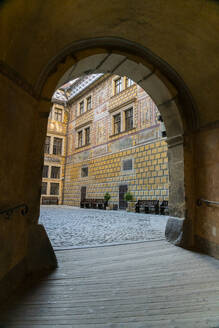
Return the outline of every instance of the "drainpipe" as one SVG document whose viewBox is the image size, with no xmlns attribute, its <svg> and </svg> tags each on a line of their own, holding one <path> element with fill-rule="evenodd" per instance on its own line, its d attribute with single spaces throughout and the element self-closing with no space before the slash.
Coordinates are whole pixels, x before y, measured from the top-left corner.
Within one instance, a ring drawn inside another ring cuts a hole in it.
<svg viewBox="0 0 219 328">
<path fill-rule="evenodd" d="M 69 123 L 69 110 L 68 113 L 67 123 L 66 136 L 66 142 L 65 147 L 66 151 L 65 155 L 64 170 L 64 175 L 62 179 L 62 185 L 63 183 L 62 190 L 62 204 L 63 206 L 64 198 L 64 186 L 66 171 L 67 154 L 68 148 L 68 138 L 69 126 L 68 121 Z M 65 101 L 64 106 L 65 109 L 67 109 L 67 101 Z M 65 94 L 67 100 L 67 96 L 65 92 Z"/>
</svg>

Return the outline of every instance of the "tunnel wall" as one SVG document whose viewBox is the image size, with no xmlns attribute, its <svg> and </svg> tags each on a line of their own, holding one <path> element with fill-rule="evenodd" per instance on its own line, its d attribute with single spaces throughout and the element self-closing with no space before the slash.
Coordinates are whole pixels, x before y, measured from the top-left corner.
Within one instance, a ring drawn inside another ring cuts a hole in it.
<svg viewBox="0 0 219 328">
<path fill-rule="evenodd" d="M 211 201 L 218 201 L 219 189 L 219 172 L 218 168 L 219 158 L 219 125 L 217 121 L 215 124 L 205 127 L 198 132 L 196 136 L 196 169 L 197 175 L 196 175 L 197 199 L 203 199 Z M 195 240 L 197 245 L 200 250 L 219 258 L 219 244 L 218 240 L 219 236 L 219 205 L 209 204 L 202 202 L 200 206 L 196 206 L 195 236 Z"/>
<path fill-rule="evenodd" d="M 8 210 L 12 210 L 10 217 L 6 212 L 0 215 L 1 222 L 0 227 L 0 300 L 4 299 L 10 292 L 20 284 L 23 279 L 34 272 L 38 272 L 55 266 L 56 261 L 47 236 L 43 228 L 37 225 L 39 213 L 39 203 L 41 180 L 42 158 L 42 143 L 39 139 L 45 139 L 42 136 L 46 127 L 44 124 L 45 119 L 41 119 L 37 110 L 37 102 L 29 95 L 16 85 L 9 79 L 3 76 L 0 80 L 0 95 L 2 99 L 7 98 L 9 102 L 1 102 L 0 118 L 1 126 L 1 133 L 0 144 L 3 156 L 1 158 L 1 173 L 0 186 L 1 192 L 0 207 L 1 211 Z M 22 208 L 12 209 L 22 204 L 27 205 L 28 211 L 26 215 L 22 215 Z M 48 254 L 44 260 L 41 254 L 42 250 Z"/>
<path fill-rule="evenodd" d="M 217 151 L 218 127 L 211 130 L 201 130 L 208 124 L 212 125 L 219 120 L 218 104 L 219 100 L 218 86 L 219 82 L 219 57 L 215 55 L 219 52 L 219 1 L 190 0 L 186 2 L 178 0 L 158 1 L 151 0 L 134 2 L 128 6 L 126 1 L 94 1 L 91 6 L 89 1 L 72 0 L 67 2 L 35 0 L 29 2 L 21 0 L 4 0 L 0 6 L 0 32 L 1 112 L 0 130 L 1 136 L 1 209 L 12 206 L 24 201 L 29 207 L 29 215 L 22 219 L 15 213 L 12 221 L 8 222 L 1 215 L 1 246 L 0 250 L 1 270 L 0 276 L 2 280 L 27 257 L 29 228 L 38 221 L 41 175 L 43 162 L 42 152 L 52 92 L 63 74 L 75 63 L 84 56 L 93 54 L 91 50 L 86 50 L 86 54 L 81 55 L 79 50 L 75 55 L 73 43 L 79 40 L 95 39 L 94 43 L 102 49 L 104 42 L 110 44 L 108 49 L 113 50 L 113 42 L 105 38 L 113 38 L 121 51 L 126 40 L 131 43 L 133 57 L 145 53 L 142 48 L 147 49 L 147 65 L 168 78 L 181 94 L 180 99 L 182 118 L 188 125 L 195 120 L 190 129 L 186 129 L 180 147 L 172 139 L 168 140 L 168 144 L 175 144 L 177 148 L 183 147 L 184 153 L 180 161 L 184 163 L 184 178 L 186 206 L 185 213 L 191 223 L 190 230 L 196 241 L 195 246 L 203 245 L 202 249 L 211 255 L 218 256 L 219 239 L 217 229 L 218 208 L 203 207 L 197 208 L 196 202 L 199 197 L 210 197 L 218 202 L 216 156 Z M 99 44 L 97 38 L 104 38 L 103 43 Z M 25 266 L 21 265 L 21 271 L 25 272 Z M 140 44 L 137 52 L 135 44 Z M 174 166 L 177 171 L 177 160 Z M 44 89 L 45 80 L 47 84 Z"/>
</svg>

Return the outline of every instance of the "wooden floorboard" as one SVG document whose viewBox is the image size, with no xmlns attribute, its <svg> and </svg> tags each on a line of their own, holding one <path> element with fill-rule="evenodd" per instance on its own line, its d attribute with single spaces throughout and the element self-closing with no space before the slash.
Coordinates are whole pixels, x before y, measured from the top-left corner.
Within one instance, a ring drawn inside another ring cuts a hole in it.
<svg viewBox="0 0 219 328">
<path fill-rule="evenodd" d="M 11 301 L 7 307 L 1 307 L 0 328 L 14 327 L 19 328 L 50 328 L 54 327 L 67 328 L 162 328 L 219 328 L 219 262 L 213 258 L 176 247 L 164 241 L 148 242 L 115 246 L 57 251 L 57 256 L 59 264 L 59 268 L 47 277 L 43 278 L 39 282 Z"/>
</svg>

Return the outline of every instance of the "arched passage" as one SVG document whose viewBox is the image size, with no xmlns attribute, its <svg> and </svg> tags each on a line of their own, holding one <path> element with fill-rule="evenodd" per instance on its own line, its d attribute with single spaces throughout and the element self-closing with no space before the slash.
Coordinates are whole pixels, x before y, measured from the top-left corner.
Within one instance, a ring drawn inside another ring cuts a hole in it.
<svg viewBox="0 0 219 328">
<path fill-rule="evenodd" d="M 18 195 L 15 190 L 9 192 L 15 204 L 21 199 L 28 204 L 29 210 L 26 221 L 22 221 L 23 227 L 21 232 L 23 247 L 18 259 L 14 253 L 14 240 L 5 246 L 10 249 L 9 260 L 2 273 L 8 272 L 10 266 L 19 263 L 20 268 L 14 270 L 19 270 L 27 272 L 35 272 L 39 270 L 55 266 L 56 262 L 44 230 L 38 224 L 43 157 L 43 148 L 46 134 L 47 120 L 50 109 L 50 100 L 55 89 L 67 79 L 93 72 L 109 72 L 121 75 L 126 75 L 139 84 L 152 98 L 155 102 L 164 119 L 167 131 L 169 149 L 168 153 L 170 165 L 170 180 L 175 181 L 170 188 L 170 206 L 173 214 L 185 219 L 171 226 L 170 232 L 173 236 L 173 241 L 177 240 L 183 247 L 190 247 L 193 243 L 193 231 L 195 202 L 193 166 L 193 146 L 192 131 L 197 127 L 198 121 L 193 101 L 188 90 L 180 77 L 164 62 L 146 49 L 138 45 L 122 39 L 108 38 L 98 38 L 75 43 L 62 50 L 43 70 L 34 88 L 33 95 L 21 94 L 22 100 L 28 104 L 31 123 L 25 131 L 31 135 L 25 140 L 30 142 L 23 145 L 22 132 L 17 135 L 15 142 L 11 141 L 11 149 L 17 144 L 23 151 L 19 157 L 20 163 L 24 170 Z M 21 223 L 20 219 L 13 223 L 15 229 L 20 229 Z M 6 235 L 10 240 L 10 229 L 8 225 Z M 22 108 L 23 103 L 16 105 Z M 20 259 L 24 259 L 25 267 L 23 263 Z M 13 177 L 13 181 L 17 180 Z"/>
<path fill-rule="evenodd" d="M 191 199 L 193 185 L 192 176 L 192 145 L 189 140 L 188 136 L 197 125 L 198 121 L 193 101 L 185 85 L 178 75 L 165 63 L 146 49 L 122 39 L 106 38 L 87 40 L 73 44 L 68 47 L 48 64 L 42 73 L 35 87 L 37 92 L 44 99 L 50 99 L 54 90 L 70 80 L 80 76 L 95 73 L 111 73 L 123 76 L 127 76 L 138 84 L 151 96 L 158 108 L 164 120 L 167 132 L 168 154 L 169 162 L 170 184 L 170 214 L 185 219 L 185 223 L 180 222 L 180 232 L 178 226 L 179 222 L 170 229 L 174 236 L 173 240 L 178 239 L 179 232 L 181 236 L 179 243 L 187 247 L 192 244 L 192 197 Z M 49 104 L 42 109 L 48 113 L 50 108 Z"/>
<path fill-rule="evenodd" d="M 2 281 L 7 280 L 8 287 L 16 286 L 29 270 L 35 271 L 44 267 L 43 260 L 40 254 L 48 254 L 48 245 L 43 246 L 46 236 L 38 225 L 40 184 L 43 159 L 43 146 L 50 98 L 60 78 L 76 61 L 90 55 L 103 52 L 114 50 L 128 54 L 134 59 L 141 57 L 148 67 L 155 67 L 163 77 L 176 87 L 178 94 L 177 98 L 178 108 L 183 111 L 184 143 L 184 159 L 186 206 L 186 222 L 195 221 L 195 245 L 200 247 L 207 253 L 218 257 L 218 206 L 201 206 L 196 208 L 196 200 L 201 197 L 213 201 L 218 201 L 218 155 L 216 151 L 219 143 L 218 78 L 219 61 L 215 53 L 219 51 L 218 32 L 218 1 L 191 0 L 185 4 L 179 1 L 159 2 L 150 0 L 134 2 L 128 7 L 125 1 L 116 2 L 112 1 L 95 2 L 91 9 L 86 1 L 50 2 L 34 0 L 29 7 L 24 1 L 2 1 L 0 22 L 2 35 L 1 40 L 0 78 L 1 108 L 1 148 L 2 152 L 1 171 L 1 210 L 23 203 L 28 204 L 29 210 L 25 218 L 16 210 L 10 220 L 2 217 L 0 232 L 1 247 L 0 258 L 1 264 L 0 268 L 1 290 L 7 285 Z M 172 67 L 180 73 L 190 90 L 197 106 L 193 102 L 185 85 Z M 159 58 L 150 53 L 150 49 L 161 57 Z M 160 58 L 164 59 L 171 67 L 165 64 Z M 107 38 L 103 36 L 112 36 L 120 38 Z M 126 40 L 137 42 L 139 46 Z M 88 38 L 94 39 L 76 42 Z"/>
</svg>

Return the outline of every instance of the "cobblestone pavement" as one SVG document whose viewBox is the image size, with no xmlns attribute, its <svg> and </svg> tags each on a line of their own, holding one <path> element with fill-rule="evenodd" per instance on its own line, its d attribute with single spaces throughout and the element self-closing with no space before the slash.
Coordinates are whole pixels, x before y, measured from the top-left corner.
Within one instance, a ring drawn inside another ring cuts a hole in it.
<svg viewBox="0 0 219 328">
<path fill-rule="evenodd" d="M 164 237 L 165 226 L 168 218 L 168 216 L 164 216 L 147 214 L 132 213 L 124 211 L 109 211 L 90 209 L 81 209 L 76 207 L 66 206 L 41 206 L 40 223 L 44 225 L 52 244 L 56 248 L 80 247 L 115 244 L 121 244 L 129 242 L 156 240 L 165 238 Z"/>
</svg>

